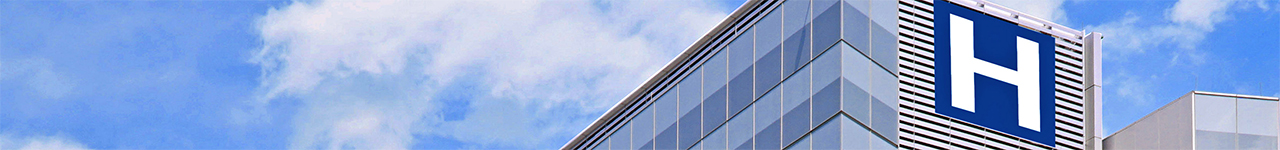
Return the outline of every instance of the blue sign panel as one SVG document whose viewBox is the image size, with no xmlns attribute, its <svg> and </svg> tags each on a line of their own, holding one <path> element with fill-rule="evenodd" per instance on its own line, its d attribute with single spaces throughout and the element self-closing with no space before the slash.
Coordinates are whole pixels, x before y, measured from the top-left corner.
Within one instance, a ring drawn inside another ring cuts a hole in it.
<svg viewBox="0 0 1280 150">
<path fill-rule="evenodd" d="M 1022 27 L 1016 24 L 941 0 L 935 0 L 934 17 L 935 41 L 936 112 L 954 118 L 1051 146 L 1055 146 L 1054 111 L 1054 37 Z"/>
</svg>

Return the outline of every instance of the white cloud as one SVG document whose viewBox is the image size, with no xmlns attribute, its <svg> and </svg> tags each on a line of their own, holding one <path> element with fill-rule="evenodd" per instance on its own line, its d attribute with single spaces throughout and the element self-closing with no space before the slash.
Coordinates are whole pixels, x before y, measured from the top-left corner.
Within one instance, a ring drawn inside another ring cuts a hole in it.
<svg viewBox="0 0 1280 150">
<path fill-rule="evenodd" d="M 8 135 L 0 135 L 0 149 L 10 149 L 25 150 L 87 150 L 86 146 L 74 140 L 68 139 L 58 136 L 34 136 L 22 138 L 14 138 Z"/>
<path fill-rule="evenodd" d="M 63 74 L 55 71 L 53 62 L 47 59 L 35 57 L 31 58 L 18 59 L 4 63 L 3 70 L 0 74 L 0 80 L 26 81 L 22 83 L 23 85 L 38 97 L 48 99 L 58 99 L 65 96 L 76 86 L 75 82 L 67 77 Z"/>
<path fill-rule="evenodd" d="M 295 97 L 304 104 L 293 121 L 296 126 L 290 148 L 350 148 L 399 149 L 414 145 L 414 135 L 436 135 L 457 140 L 478 147 L 530 147 L 563 144 L 548 140 L 574 134 L 635 87 L 728 14 L 717 10 L 717 3 L 698 1 L 575 1 L 558 0 L 536 1 L 323 1 L 297 2 L 285 7 L 271 10 L 258 21 L 265 46 L 250 61 L 261 66 L 264 73 L 258 105 L 263 107 L 282 97 Z M 461 110 L 462 120 L 447 120 L 449 114 L 441 111 L 445 107 Z M 442 106 L 442 100 L 458 100 L 467 102 L 462 106 Z"/>
</svg>

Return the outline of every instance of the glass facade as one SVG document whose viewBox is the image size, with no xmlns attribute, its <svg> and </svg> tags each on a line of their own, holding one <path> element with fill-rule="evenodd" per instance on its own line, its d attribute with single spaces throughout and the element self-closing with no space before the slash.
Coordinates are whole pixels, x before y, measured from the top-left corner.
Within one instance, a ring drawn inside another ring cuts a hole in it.
<svg viewBox="0 0 1280 150">
<path fill-rule="evenodd" d="M 685 71 L 669 75 L 678 79 L 630 120 L 623 124 L 593 149 L 809 149 L 867 149 L 871 148 L 892 149 L 896 147 L 897 98 L 896 55 L 896 24 L 896 5 L 874 10 L 854 10 L 877 4 L 867 0 L 788 0 L 762 13 L 762 17 L 734 36 L 724 47 L 709 53 Z"/>
<path fill-rule="evenodd" d="M 1268 149 L 1277 149 L 1277 136 L 1280 125 L 1280 102 L 1273 98 L 1195 91 L 1174 101 L 1144 118 L 1104 139 L 1104 149 Z"/>
</svg>

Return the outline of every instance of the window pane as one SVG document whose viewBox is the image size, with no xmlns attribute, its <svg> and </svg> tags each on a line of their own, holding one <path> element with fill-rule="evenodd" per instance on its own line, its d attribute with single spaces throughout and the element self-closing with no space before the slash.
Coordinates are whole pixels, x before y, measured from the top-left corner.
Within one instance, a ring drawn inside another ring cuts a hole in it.
<svg viewBox="0 0 1280 150">
<path fill-rule="evenodd" d="M 840 48 L 836 47 L 823 53 L 810 64 L 813 69 L 813 77 L 811 86 L 813 109 L 813 114 L 811 120 L 815 126 L 837 112 L 841 106 L 840 103 L 840 83 L 838 79 L 841 74 L 840 67 Z"/>
<path fill-rule="evenodd" d="M 1206 95 L 1194 95 L 1195 128 L 1198 130 L 1215 131 L 1219 132 L 1234 133 L 1236 127 L 1235 123 L 1236 103 L 1235 99 L 1230 97 L 1226 97 Z"/>
<path fill-rule="evenodd" d="M 642 149 L 643 146 L 648 145 L 650 146 L 646 149 L 653 149 L 651 141 L 654 139 L 654 113 L 653 106 L 647 107 L 635 116 L 634 119 L 629 122 L 629 126 L 632 126 L 632 144 L 634 149 Z"/>
<path fill-rule="evenodd" d="M 871 85 L 870 82 L 869 68 L 871 65 L 870 59 L 847 45 L 841 47 L 842 57 L 842 63 L 841 68 L 844 85 L 842 94 L 843 104 L 842 109 L 851 116 L 860 121 L 870 121 L 870 95 L 868 91 Z"/>
<path fill-rule="evenodd" d="M 702 70 L 704 70 L 702 91 L 704 99 L 700 105 L 702 106 L 702 130 L 701 135 L 706 135 L 725 121 L 726 115 L 725 111 L 726 103 L 726 82 L 727 84 L 725 69 L 726 71 L 726 51 L 722 51 L 708 60 L 703 66 Z"/>
<path fill-rule="evenodd" d="M 897 126 L 898 122 L 897 118 L 898 98 L 898 79 L 887 72 L 877 69 L 871 69 L 872 84 L 870 89 L 873 101 L 871 119 L 872 117 L 872 129 L 886 137 L 897 137 Z M 891 140 L 896 140 L 896 138 L 892 138 Z"/>
<path fill-rule="evenodd" d="M 873 0 L 870 2 L 871 10 L 871 18 L 875 26 L 871 29 L 872 37 L 871 55 L 874 61 L 883 67 L 896 74 L 898 41 L 897 43 L 898 33 L 898 16 L 898 2 L 886 0 Z"/>
<path fill-rule="evenodd" d="M 840 39 L 841 34 L 840 32 L 841 28 L 840 25 L 841 18 L 840 5 L 835 5 L 840 0 L 814 0 L 814 12 L 813 10 L 814 19 L 812 24 L 813 28 L 813 47 L 815 56 L 823 50 L 826 50 L 835 44 L 836 41 Z"/>
<path fill-rule="evenodd" d="M 1277 149 L 1277 136 L 1267 136 L 1247 134 L 1238 134 L 1238 149 L 1257 150 L 1273 150 Z"/>
<path fill-rule="evenodd" d="M 742 73 L 751 73 L 747 72 L 755 59 L 754 53 L 755 27 L 753 27 L 746 30 L 733 41 L 727 47 L 721 55 L 727 56 L 728 66 L 728 72 L 730 77 L 736 76 Z"/>
<path fill-rule="evenodd" d="M 870 147 L 871 135 L 863 126 L 858 124 L 846 117 L 838 117 L 841 123 L 841 149 L 870 149 Z"/>
<path fill-rule="evenodd" d="M 1238 98 L 1237 101 L 1239 103 L 1238 108 L 1237 133 L 1258 135 L 1267 136 L 1277 136 L 1277 128 L 1280 128 L 1280 116 L 1278 116 L 1277 105 L 1277 101 L 1251 99 L 1243 98 Z"/>
<path fill-rule="evenodd" d="M 630 147 L 631 139 L 631 135 L 632 131 L 631 129 L 632 125 L 628 124 L 621 127 L 614 134 L 609 137 L 610 143 L 609 149 L 618 150 L 633 149 Z"/>
<path fill-rule="evenodd" d="M 654 148 L 659 149 L 676 149 L 676 133 L 675 135 L 676 128 L 675 124 L 677 119 L 678 111 L 677 107 L 678 101 L 679 91 L 676 87 L 667 92 L 653 104 L 655 116 L 654 118 L 655 126 L 655 136 L 653 144 Z"/>
<path fill-rule="evenodd" d="M 755 107 L 755 127 L 756 131 L 754 136 L 755 148 L 760 149 L 780 149 L 781 133 L 780 125 L 782 100 L 781 88 L 767 93 L 761 98 L 754 103 L 751 107 Z"/>
<path fill-rule="evenodd" d="M 1235 133 L 1223 132 L 1212 131 L 1196 130 L 1196 134 L 1195 137 L 1196 141 L 1195 145 L 1196 149 L 1236 149 L 1235 144 L 1237 144 L 1235 137 L 1236 135 Z"/>
<path fill-rule="evenodd" d="M 728 56 L 727 61 L 728 71 L 730 79 L 727 88 L 728 105 L 726 109 L 728 114 L 735 114 L 749 104 L 755 98 L 753 93 L 754 67 L 752 67 L 756 57 L 754 55 L 754 43 L 755 27 L 749 29 L 731 44 L 727 50 L 722 54 Z"/>
<path fill-rule="evenodd" d="M 869 10 L 869 0 L 843 0 L 842 4 L 843 10 L 843 39 L 853 46 L 864 52 L 870 47 L 870 21 L 867 15 L 866 15 Z"/>
<path fill-rule="evenodd" d="M 727 149 L 726 144 L 726 131 L 723 130 L 727 128 L 720 128 L 713 131 L 707 136 L 702 140 L 695 145 L 694 144 L 694 149 L 711 149 L 718 150 Z"/>
<path fill-rule="evenodd" d="M 808 67 L 804 67 L 784 81 L 783 86 L 783 112 L 785 112 L 782 125 L 783 139 L 784 142 L 790 142 L 795 140 L 808 131 L 811 127 L 810 122 L 810 89 L 811 69 Z"/>
<path fill-rule="evenodd" d="M 782 64 L 781 59 L 782 23 L 782 13 L 781 9 L 775 9 L 755 25 L 756 42 L 754 57 L 755 55 L 755 89 L 753 98 L 758 97 L 781 82 L 781 70 Z"/>
<path fill-rule="evenodd" d="M 751 149 L 753 145 L 751 140 L 753 136 L 758 130 L 754 129 L 753 122 L 755 117 L 754 104 L 753 106 L 748 107 L 728 121 L 725 126 L 720 130 L 728 131 L 727 136 L 727 141 L 729 148 L 736 148 L 741 149 L 744 145 L 746 149 Z"/>
<path fill-rule="evenodd" d="M 678 149 L 685 149 L 693 145 L 694 142 L 701 138 L 701 113 L 702 111 L 700 105 L 705 100 L 701 92 L 703 78 L 704 66 L 700 66 L 682 80 L 678 86 L 680 91 L 679 103 L 677 107 L 680 111 L 677 129 L 676 142 Z"/>
<path fill-rule="evenodd" d="M 835 114 L 830 115 L 824 115 L 819 118 L 827 118 L 831 120 L 823 120 L 825 123 L 820 124 L 809 136 L 813 149 L 829 150 L 840 149 L 841 125 L 841 121 L 846 117 L 840 116 L 835 116 Z M 832 116 L 836 117 L 834 118 Z"/>
<path fill-rule="evenodd" d="M 782 59 L 783 65 L 782 69 L 783 76 L 787 76 L 798 69 L 812 58 L 811 53 L 811 38 L 809 26 L 810 22 L 810 7 L 811 5 L 809 0 L 790 0 L 784 2 L 783 6 L 785 15 L 784 18 L 783 31 L 785 39 L 783 45 Z"/>
</svg>

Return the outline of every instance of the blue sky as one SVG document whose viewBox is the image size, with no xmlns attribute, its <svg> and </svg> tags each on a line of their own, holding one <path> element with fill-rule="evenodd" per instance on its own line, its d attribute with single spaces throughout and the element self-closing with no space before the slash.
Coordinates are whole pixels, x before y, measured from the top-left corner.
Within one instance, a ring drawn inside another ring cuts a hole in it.
<svg viewBox="0 0 1280 150">
<path fill-rule="evenodd" d="M 0 148 L 174 149 L 178 148 L 235 149 L 445 149 L 558 148 L 743 2 L 739 1 L 382 1 L 317 1 L 158 1 L 140 2 L 110 1 L 0 1 Z M 1280 97 L 1280 2 L 1272 0 L 1196 0 L 1142 1 L 1048 0 L 995 2 L 1078 29 L 1105 33 L 1103 97 L 1105 129 L 1111 133 L 1191 90 L 1197 90 Z"/>
</svg>

